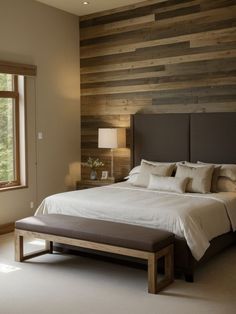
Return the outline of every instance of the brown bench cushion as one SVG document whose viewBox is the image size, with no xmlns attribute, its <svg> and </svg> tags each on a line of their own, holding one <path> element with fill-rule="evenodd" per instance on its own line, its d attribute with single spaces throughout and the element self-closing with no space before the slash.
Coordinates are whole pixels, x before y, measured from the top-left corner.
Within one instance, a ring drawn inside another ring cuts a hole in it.
<svg viewBox="0 0 236 314">
<path fill-rule="evenodd" d="M 16 222 L 15 227 L 19 229 L 61 236 L 76 239 L 78 239 L 95 242 L 117 246 L 139 250 L 154 252 L 163 248 L 174 242 L 174 235 L 168 231 L 160 230 L 127 224 L 79 217 L 57 214 L 34 216 L 23 219 Z"/>
</svg>

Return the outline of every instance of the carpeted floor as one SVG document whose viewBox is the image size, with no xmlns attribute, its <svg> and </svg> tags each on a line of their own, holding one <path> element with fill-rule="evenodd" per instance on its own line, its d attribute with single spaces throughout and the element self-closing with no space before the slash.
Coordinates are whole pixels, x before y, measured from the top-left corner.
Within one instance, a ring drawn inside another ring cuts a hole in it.
<svg viewBox="0 0 236 314">
<path fill-rule="evenodd" d="M 146 271 L 87 258 L 61 254 L 46 255 L 21 263 L 14 262 L 13 234 L 9 234 L 0 237 L 0 314 L 168 314 L 236 314 L 236 246 L 228 249 L 196 272 L 196 283 L 187 283 L 182 280 L 177 280 L 170 286 L 158 295 L 151 295 L 147 293 L 147 275 Z M 27 249 L 39 248 L 40 242 L 27 243 Z"/>
</svg>

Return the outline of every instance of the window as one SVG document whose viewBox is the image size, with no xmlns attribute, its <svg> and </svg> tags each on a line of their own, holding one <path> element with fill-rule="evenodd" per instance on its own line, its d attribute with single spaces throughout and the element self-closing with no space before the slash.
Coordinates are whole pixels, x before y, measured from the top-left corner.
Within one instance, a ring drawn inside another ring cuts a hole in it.
<svg viewBox="0 0 236 314">
<path fill-rule="evenodd" d="M 13 63 L 0 60 L 0 191 L 26 186 L 26 139 L 25 116 L 25 94 L 27 77 L 36 77 L 37 67 L 34 65 Z"/>
<path fill-rule="evenodd" d="M 19 81 L 20 77 L 16 75 L 0 73 L 0 188 L 4 188 L 21 185 L 20 160 L 20 114 L 19 101 L 20 97 L 19 92 Z"/>
</svg>

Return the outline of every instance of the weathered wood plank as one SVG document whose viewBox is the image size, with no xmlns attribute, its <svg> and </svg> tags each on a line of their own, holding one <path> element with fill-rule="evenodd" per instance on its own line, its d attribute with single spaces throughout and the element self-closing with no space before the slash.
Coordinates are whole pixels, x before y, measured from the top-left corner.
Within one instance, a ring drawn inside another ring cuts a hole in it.
<svg viewBox="0 0 236 314">
<path fill-rule="evenodd" d="M 231 77 L 227 77 L 210 79 L 208 78 L 204 80 L 204 79 L 188 81 L 180 82 L 172 82 L 156 84 L 148 84 L 133 86 L 106 87 L 100 88 L 96 88 L 86 89 L 82 90 L 81 95 L 97 95 L 116 94 L 120 94 L 128 92 L 134 93 L 139 92 L 153 91 L 170 90 L 180 89 L 188 87 L 211 86 L 232 85 L 236 85 L 236 76 Z"/>
<path fill-rule="evenodd" d="M 86 16 L 80 17 L 80 27 L 85 28 L 94 25 L 106 24 L 109 23 L 141 16 L 154 12 L 165 9 L 170 10 L 178 8 L 175 6 L 186 3 L 190 7 L 194 2 L 195 4 L 204 3 L 201 7 L 202 10 L 206 9 L 210 9 L 222 7 L 226 7 L 229 5 L 235 4 L 234 0 L 228 0 L 224 1 L 220 0 L 216 0 L 212 1 L 208 0 L 160 0 L 155 1 L 155 0 L 149 2 L 147 1 L 128 6 L 111 10 L 106 11 Z M 207 3 L 204 5 L 205 1 Z"/>
<path fill-rule="evenodd" d="M 166 90 L 150 92 L 139 92 L 134 95 L 133 93 L 115 94 L 108 95 L 104 95 L 82 96 L 81 98 L 82 106 L 92 103 L 100 105 L 104 103 L 111 106 L 115 102 L 119 102 L 120 99 L 123 104 L 128 103 L 132 104 L 135 101 L 144 101 L 148 99 L 165 98 L 185 97 L 189 96 L 198 97 L 206 96 L 229 95 L 235 95 L 235 85 L 223 85 L 221 86 L 211 86 L 191 87 L 174 90 Z"/>
<path fill-rule="evenodd" d="M 81 74 L 96 73 L 105 72 L 109 71 L 133 69 L 163 65 L 173 64 L 177 64 L 181 63 L 199 61 L 204 60 L 223 59 L 236 57 L 236 49 L 232 49 L 234 50 L 229 50 L 221 51 L 191 54 L 182 56 L 182 55 L 178 56 L 163 58 L 153 59 L 140 61 L 119 63 L 118 64 L 94 66 L 87 67 L 81 68 Z"/>
<path fill-rule="evenodd" d="M 81 113 L 82 116 L 92 114 L 102 115 L 111 114 L 116 115 L 127 114 L 127 112 L 134 114 L 138 112 L 143 112 L 141 113 L 150 112 L 156 113 L 160 110 L 164 110 L 160 107 L 164 106 L 165 110 L 169 106 L 170 110 L 173 105 L 175 109 L 177 105 L 191 107 L 196 104 L 200 107 L 204 106 L 205 107 L 208 103 L 211 107 L 219 107 L 219 106 L 231 108 L 235 106 L 236 100 L 236 94 L 234 95 L 227 95 L 202 97 L 190 96 L 170 98 L 159 98 L 151 99 L 144 101 L 134 101 L 129 103 L 123 104 L 99 104 L 95 106 L 82 104 Z M 86 129 L 86 135 L 91 135 L 91 133 L 88 133 Z"/>
<path fill-rule="evenodd" d="M 111 47 L 102 45 L 99 49 L 97 45 L 90 47 L 81 47 L 81 59 L 87 59 L 93 57 L 103 56 L 126 53 L 127 52 L 134 52 L 139 49 L 153 47 L 183 42 L 189 41 L 191 46 L 192 43 L 202 39 L 207 41 L 207 39 L 210 40 L 214 39 L 215 40 L 227 37 L 233 41 L 235 39 L 236 27 L 228 27 L 230 28 L 209 31 L 197 33 L 178 36 L 148 41 L 140 42 L 133 44 L 113 46 Z"/>
<path fill-rule="evenodd" d="M 81 67 L 87 67 L 101 65 L 115 64 L 117 63 L 141 61 L 143 60 L 160 58 L 164 57 L 168 57 L 187 54 L 197 52 L 201 52 L 205 50 L 199 48 L 195 48 L 190 49 L 190 41 L 183 41 L 183 42 L 168 44 L 159 46 L 157 50 L 155 47 L 150 47 L 143 49 L 139 49 L 134 52 L 129 52 L 119 55 L 100 57 L 85 59 L 81 60 Z M 206 49 L 209 51 L 221 50 L 225 50 L 225 47 L 212 47 L 210 46 Z M 236 47 L 233 42 L 230 46 L 230 42 L 228 49 Z"/>
<path fill-rule="evenodd" d="M 106 36 L 119 33 L 123 33 L 135 30 L 140 29 L 154 25 L 157 23 L 161 26 L 162 25 L 167 25 L 160 22 L 162 19 L 166 19 L 171 18 L 171 22 L 175 22 L 172 17 L 176 17 L 180 15 L 187 15 L 201 11 L 200 10 L 200 5 L 194 5 L 183 9 L 179 9 L 172 11 L 162 12 L 154 14 L 151 14 L 141 17 L 134 18 L 111 23 L 93 26 L 87 28 L 81 29 L 81 34 L 80 39 L 83 40 L 93 38 Z M 157 21 L 155 24 L 155 19 Z"/>
<path fill-rule="evenodd" d="M 106 41 L 111 40 L 115 41 L 120 39 L 121 40 L 128 37 L 132 36 L 134 40 L 136 34 L 137 40 L 141 34 L 146 34 L 147 36 L 147 32 L 151 32 L 153 35 L 161 31 L 172 31 L 179 28 L 180 29 L 184 26 L 190 26 L 194 24 L 195 27 L 202 24 L 207 23 L 221 21 L 230 19 L 234 19 L 236 15 L 236 4 L 228 7 L 215 9 L 201 12 L 174 17 L 152 22 L 143 23 L 141 27 L 139 25 L 135 25 L 128 27 L 126 27 L 118 33 L 113 34 L 112 30 L 108 31 L 103 35 L 89 39 L 81 40 L 81 46 L 91 45 L 92 44 Z"/>
<path fill-rule="evenodd" d="M 131 70 L 125 70 L 110 72 L 106 72 L 94 74 L 86 74 L 81 76 L 81 83 L 83 88 L 83 84 L 109 82 L 110 85 L 114 82 L 122 82 L 126 83 L 127 80 L 131 80 L 153 78 L 162 78 L 169 77 L 178 80 L 183 76 L 189 75 L 192 76 L 198 74 L 204 74 L 209 75 L 209 68 L 211 69 L 210 74 L 222 72 L 227 73 L 230 71 L 236 70 L 236 58 L 229 58 L 224 60 L 220 59 L 213 60 L 197 61 L 193 62 L 167 65 L 162 67 L 157 67 L 143 68 Z"/>
<path fill-rule="evenodd" d="M 123 31 L 126 31 L 126 27 L 140 25 L 140 28 L 141 27 L 143 23 L 154 22 L 155 20 L 155 14 L 150 14 L 141 17 L 129 19 L 121 21 L 105 24 L 104 24 L 97 26 L 93 26 L 85 28 L 83 29 L 82 27 L 80 34 L 80 38 L 81 40 L 98 37 L 100 36 L 104 36 L 104 34 L 112 34 L 119 33 Z"/>
<path fill-rule="evenodd" d="M 222 71 L 218 71 L 217 68 L 213 70 L 210 73 L 201 69 L 202 68 L 195 70 L 193 66 L 192 68 L 196 71 L 192 71 L 188 69 L 186 69 L 190 71 L 182 72 L 182 71 L 174 73 L 168 73 L 168 71 L 163 71 L 160 75 L 156 75 L 152 77 L 143 78 L 143 77 L 133 79 L 133 78 L 121 80 L 100 82 L 96 83 L 81 84 L 81 89 L 84 90 L 94 88 L 101 89 L 105 87 L 111 87 L 128 86 L 133 87 L 131 86 L 154 84 L 168 83 L 186 81 L 192 81 L 194 76 L 194 80 L 204 79 L 219 78 L 223 78 L 227 76 L 235 76 L 236 74 L 235 64 L 233 64 L 231 68 L 227 70 L 226 68 Z"/>
<path fill-rule="evenodd" d="M 168 0 L 147 0 L 145 1 L 130 5 L 117 8 L 100 12 L 82 16 L 80 18 L 81 23 L 83 21 L 84 21 L 96 19 L 96 18 L 101 17 L 112 15 L 116 13 L 124 12 L 125 11 L 129 11 L 139 8 L 147 7 L 145 6 L 161 3 L 168 2 Z"/>
</svg>

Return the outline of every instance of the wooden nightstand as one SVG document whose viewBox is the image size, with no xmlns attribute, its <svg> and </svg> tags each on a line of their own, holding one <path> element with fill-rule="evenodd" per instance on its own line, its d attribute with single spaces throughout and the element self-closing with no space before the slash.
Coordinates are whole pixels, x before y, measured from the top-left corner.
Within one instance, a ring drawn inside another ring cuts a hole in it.
<svg viewBox="0 0 236 314">
<path fill-rule="evenodd" d="M 90 188 L 104 186 L 112 184 L 119 181 L 110 179 L 106 180 L 91 180 L 87 179 L 87 180 L 82 179 L 81 181 L 77 181 L 76 184 L 76 188 L 77 190 Z"/>
</svg>

